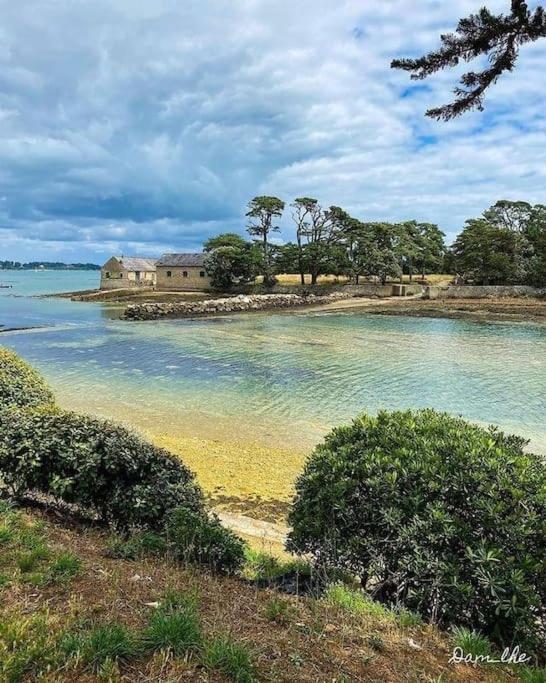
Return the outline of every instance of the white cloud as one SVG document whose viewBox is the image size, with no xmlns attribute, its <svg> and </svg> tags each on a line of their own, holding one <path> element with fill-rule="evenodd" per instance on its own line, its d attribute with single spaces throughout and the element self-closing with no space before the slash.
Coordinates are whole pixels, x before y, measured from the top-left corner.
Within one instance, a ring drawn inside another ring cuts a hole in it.
<svg viewBox="0 0 546 683">
<path fill-rule="evenodd" d="M 524 48 L 516 71 L 502 78 L 488 96 L 486 113 L 473 113 L 446 125 L 424 118 L 424 110 L 449 100 L 458 73 L 444 72 L 416 88 L 406 74 L 389 70 L 393 56 L 419 54 L 437 46 L 439 33 L 454 28 L 457 19 L 480 5 L 466 0 L 454 4 L 435 0 L 376 2 L 320 0 L 205 0 L 199 4 L 165 0 L 145 4 L 134 0 L 79 0 L 70 4 L 48 0 L 33 0 L 3 7 L 3 28 L 0 34 L 0 176 L 1 190 L 0 243 L 3 255 L 33 251 L 40 257 L 51 249 L 101 258 L 107 249 L 156 251 L 169 248 L 198 248 L 202 239 L 218 229 L 244 229 L 244 204 L 254 193 L 277 193 L 288 201 L 301 194 L 316 196 L 325 204 L 336 203 L 366 219 L 416 218 L 437 222 L 452 236 L 467 217 L 476 215 L 499 197 L 546 202 L 546 130 L 541 82 L 546 45 L 540 43 Z M 505 0 L 490 0 L 492 10 L 507 9 Z M 288 216 L 284 225 L 285 238 L 291 238 Z"/>
</svg>

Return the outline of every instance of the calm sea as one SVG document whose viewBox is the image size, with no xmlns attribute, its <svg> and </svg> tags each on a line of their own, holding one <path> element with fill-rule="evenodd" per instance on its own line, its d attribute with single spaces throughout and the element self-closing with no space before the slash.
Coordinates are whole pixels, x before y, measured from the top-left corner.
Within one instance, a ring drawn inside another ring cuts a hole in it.
<svg viewBox="0 0 546 683">
<path fill-rule="evenodd" d="M 0 334 L 0 343 L 19 352 L 44 373 L 63 405 L 130 422 L 146 430 L 221 439 L 242 439 L 291 448 L 310 448 L 331 426 L 345 422 L 359 413 L 381 409 L 434 407 L 483 423 L 492 423 L 531 439 L 533 449 L 546 453 L 546 327 L 535 324 L 482 322 L 337 313 L 256 314 L 196 320 L 134 323 L 120 321 L 118 307 L 34 296 L 40 294 L 97 287 L 98 272 L 0 272 L 0 283 L 13 284 L 13 289 L 0 289 L 0 325 L 36 328 Z"/>
</svg>

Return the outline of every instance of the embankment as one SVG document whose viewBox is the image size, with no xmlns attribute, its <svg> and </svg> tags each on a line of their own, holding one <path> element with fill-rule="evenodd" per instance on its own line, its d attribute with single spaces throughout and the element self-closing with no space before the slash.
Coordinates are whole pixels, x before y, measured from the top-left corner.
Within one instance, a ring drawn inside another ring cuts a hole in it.
<svg viewBox="0 0 546 683">
<path fill-rule="evenodd" d="M 151 303 L 131 304 L 127 306 L 122 317 L 127 320 L 153 320 L 165 318 L 182 318 L 227 313 L 290 308 L 323 304 L 350 298 L 354 295 L 348 292 L 336 292 L 331 294 L 302 296 L 298 294 L 287 294 L 239 295 L 234 297 L 171 303 Z"/>
</svg>

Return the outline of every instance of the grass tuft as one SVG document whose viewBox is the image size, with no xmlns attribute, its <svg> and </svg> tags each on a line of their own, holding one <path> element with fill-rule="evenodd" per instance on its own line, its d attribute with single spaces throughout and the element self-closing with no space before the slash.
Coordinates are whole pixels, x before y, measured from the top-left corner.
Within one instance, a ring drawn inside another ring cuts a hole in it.
<svg viewBox="0 0 546 683">
<path fill-rule="evenodd" d="M 395 620 L 395 614 L 376 601 L 374 601 L 362 591 L 354 590 L 338 583 L 329 586 L 324 595 L 324 600 L 330 605 L 335 606 L 355 615 L 362 616 L 368 616 L 384 620 L 392 621 Z"/>
<path fill-rule="evenodd" d="M 524 667 L 518 671 L 520 679 L 522 683 L 546 683 L 546 667 L 538 668 L 528 667 Z"/>
<path fill-rule="evenodd" d="M 149 652 L 159 650 L 168 650 L 177 656 L 181 656 L 199 647 L 202 641 L 201 628 L 198 615 L 193 603 L 188 601 L 184 604 L 168 604 L 157 609 L 153 614 L 143 636 L 144 648 Z"/>
<path fill-rule="evenodd" d="M 465 654 L 470 654 L 474 656 L 485 656 L 491 654 L 491 644 L 487 637 L 484 636 L 478 632 L 462 627 L 455 627 L 453 630 L 453 643 L 455 647 L 460 647 Z"/>
<path fill-rule="evenodd" d="M 61 651 L 66 655 L 80 660 L 89 668 L 96 672 L 109 660 L 113 662 L 125 662 L 137 656 L 140 650 L 134 634 L 121 624 L 112 623 L 98 626 L 87 632 L 65 634 L 60 646 Z"/>
<path fill-rule="evenodd" d="M 49 568 L 49 574 L 51 579 L 56 580 L 67 580 L 72 578 L 78 574 L 81 568 L 81 563 L 78 557 L 77 557 L 71 553 L 61 553 Z"/>
<path fill-rule="evenodd" d="M 205 645 L 203 656 L 203 662 L 206 667 L 216 670 L 224 674 L 228 679 L 237 683 L 253 683 L 256 679 L 251 654 L 247 646 L 233 641 L 229 636 L 224 635 L 213 639 Z"/>
<path fill-rule="evenodd" d="M 295 608 L 290 601 L 279 597 L 272 597 L 266 604 L 264 611 L 265 617 L 270 621 L 283 625 L 287 624 L 292 618 L 295 612 Z"/>
</svg>

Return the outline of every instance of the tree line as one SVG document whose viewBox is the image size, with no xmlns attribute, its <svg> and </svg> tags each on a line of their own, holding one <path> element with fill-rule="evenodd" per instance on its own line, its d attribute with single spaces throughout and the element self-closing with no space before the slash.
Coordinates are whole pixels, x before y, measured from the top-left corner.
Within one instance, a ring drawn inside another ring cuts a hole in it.
<svg viewBox="0 0 546 683">
<path fill-rule="evenodd" d="M 546 206 L 502 200 L 483 213 L 480 218 L 468 220 L 451 248 L 446 246 L 444 233 L 436 224 L 411 220 L 394 223 L 385 221 L 367 222 L 354 217 L 339 206 L 322 207 L 317 199 L 306 197 L 297 198 L 288 206 L 295 234 L 295 241 L 282 245 L 275 244 L 271 239 L 280 229 L 278 222 L 287 208 L 284 200 L 271 196 L 257 196 L 250 201 L 247 208 L 247 231 L 252 239 L 248 240 L 235 233 L 224 233 L 205 241 L 206 267 L 215 289 L 228 290 L 235 285 L 252 282 L 260 274 L 266 286 L 273 286 L 279 273 L 299 273 L 301 285 L 305 284 L 305 274 L 310 275 L 312 285 L 316 284 L 320 275 L 344 276 L 357 285 L 361 277 L 374 278 L 383 284 L 390 279 L 399 279 L 406 273 L 411 281 L 417 272 L 424 281 L 426 273 L 439 272 L 457 275 L 458 280 L 471 284 L 526 284 L 541 286 L 546 285 Z"/>
</svg>

